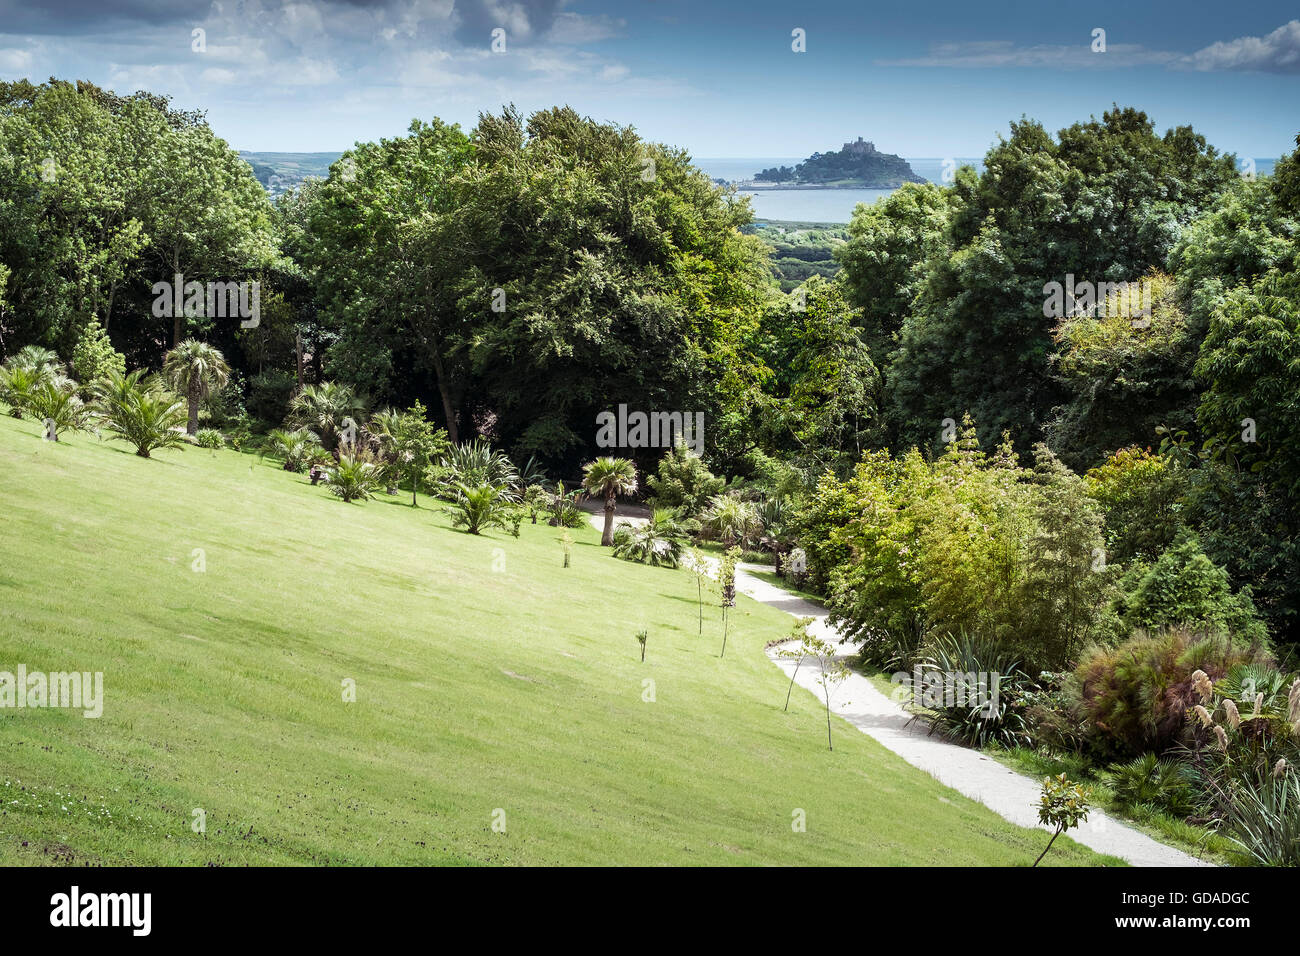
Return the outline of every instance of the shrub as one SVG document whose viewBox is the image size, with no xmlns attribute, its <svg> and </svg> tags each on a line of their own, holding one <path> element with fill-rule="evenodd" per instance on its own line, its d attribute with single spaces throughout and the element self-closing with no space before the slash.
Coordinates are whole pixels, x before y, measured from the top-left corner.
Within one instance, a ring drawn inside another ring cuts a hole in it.
<svg viewBox="0 0 1300 956">
<path fill-rule="evenodd" d="M 1107 551 L 1110 559 L 1118 563 L 1126 563 L 1135 558 L 1154 560 L 1172 543 L 1182 526 L 1181 500 L 1186 486 L 1184 472 L 1170 460 L 1135 447 L 1127 447 L 1113 453 L 1100 465 L 1090 470 L 1085 477 L 1085 490 L 1100 505 L 1105 518 Z"/>
<path fill-rule="evenodd" d="M 246 405 L 248 412 L 256 418 L 266 422 L 281 422 L 286 418 L 297 380 L 293 373 L 275 369 L 269 369 L 249 378 Z"/>
<path fill-rule="evenodd" d="M 614 554 L 619 557 L 655 566 L 677 567 L 681 559 L 684 536 L 672 510 L 665 508 L 656 508 L 651 518 L 641 526 L 620 525 L 614 536 Z"/>
<path fill-rule="evenodd" d="M 1127 763 L 1112 767 L 1107 776 L 1118 805 L 1130 809 L 1143 805 L 1154 806 L 1182 819 L 1197 812 L 1199 802 L 1192 786 L 1192 777 L 1186 764 L 1176 759 L 1159 757 L 1154 754 L 1145 754 Z"/>
<path fill-rule="evenodd" d="M 314 464 L 333 460 L 323 448 L 317 435 L 305 427 L 290 431 L 281 429 L 272 430 L 267 436 L 270 453 L 282 460 L 284 470 L 297 473 Z"/>
<path fill-rule="evenodd" d="M 124 375 L 126 370 L 124 356 L 113 348 L 106 332 L 96 319 L 92 319 L 82 330 L 73 349 L 71 364 L 72 372 L 78 380 L 84 383 L 90 383 L 113 374 Z"/>
<path fill-rule="evenodd" d="M 69 380 L 61 377 L 45 377 L 25 395 L 26 409 L 35 417 L 44 423 L 48 433 L 56 442 L 60 431 L 81 428 L 86 414 L 86 409 L 76 393 L 76 385 Z"/>
<path fill-rule="evenodd" d="M 431 470 L 432 483 L 444 497 L 456 499 L 462 487 L 476 488 L 489 485 L 496 488 L 501 499 L 513 501 L 518 497 L 521 480 L 517 469 L 509 457 L 501 450 L 493 449 L 488 441 L 482 437 L 449 447 L 441 457 L 436 468 Z"/>
<path fill-rule="evenodd" d="M 657 508 L 679 509 L 684 515 L 693 516 L 702 511 L 710 499 L 723 491 L 725 480 L 714 476 L 700 457 L 692 453 L 683 442 L 677 442 L 659 462 L 656 475 L 646 477 L 646 484 L 650 494 L 649 503 Z"/>
<path fill-rule="evenodd" d="M 509 505 L 500 488 L 493 484 L 484 484 L 472 486 L 462 484 L 456 487 L 452 507 L 445 509 L 452 517 L 453 527 L 464 527 L 468 533 L 478 535 L 486 527 L 495 526 L 504 529 Z"/>
<path fill-rule="evenodd" d="M 95 414 L 115 438 L 134 444 L 138 456 L 148 458 L 155 449 L 184 446 L 187 415 L 186 403 L 165 389 L 154 379 L 145 380 L 141 369 L 124 376 L 113 373 L 93 386 Z"/>
<path fill-rule="evenodd" d="M 729 495 L 716 495 L 710 501 L 708 507 L 701 516 L 702 529 L 707 536 L 728 546 L 735 545 L 743 549 L 752 548 L 762 531 L 762 525 L 754 504 Z"/>
<path fill-rule="evenodd" d="M 225 447 L 225 438 L 221 432 L 215 429 L 206 428 L 198 431 L 195 436 L 195 444 L 202 448 L 213 449 L 219 449 Z"/>
<path fill-rule="evenodd" d="M 921 679 L 926 682 L 937 681 L 940 687 L 954 686 L 950 704 L 946 696 L 942 704 L 935 701 L 924 701 L 925 708 L 930 712 L 931 731 L 937 730 L 945 737 L 971 747 L 982 747 L 994 741 L 1009 748 L 1029 741 L 1022 710 L 1021 691 L 1027 680 L 1017 661 L 995 641 L 984 637 L 961 634 L 940 636 L 931 642 L 928 655 L 918 664 Z M 979 675 L 987 675 L 981 688 Z"/>
<path fill-rule="evenodd" d="M 1195 535 L 1185 531 L 1134 584 L 1131 592 L 1124 597 L 1122 604 L 1124 619 L 1132 625 L 1148 629 L 1177 624 L 1226 631 L 1246 642 L 1258 643 L 1267 642 L 1267 630 L 1256 611 L 1248 585 L 1233 595 L 1226 570 L 1218 566 L 1205 555 Z"/>
<path fill-rule="evenodd" d="M 1187 710 L 1197 702 L 1191 674 L 1199 668 L 1215 680 L 1239 664 L 1255 659 L 1254 652 L 1245 650 L 1223 635 L 1192 631 L 1183 627 L 1173 627 L 1149 634 L 1142 632 L 1115 648 L 1098 650 L 1075 670 L 1080 687 L 1080 704 L 1089 723 L 1091 745 L 1103 756 L 1129 757 L 1168 751 L 1182 736 Z"/>
<path fill-rule="evenodd" d="M 1300 776 L 1293 772 L 1286 772 L 1277 777 L 1257 782 L 1247 780 L 1239 783 L 1225 809 L 1223 833 L 1255 862 L 1263 866 L 1300 866 Z"/>
<path fill-rule="evenodd" d="M 383 469 L 366 451 L 362 450 L 352 454 L 341 454 L 336 464 L 326 470 L 325 484 L 329 491 L 347 503 L 372 497 L 375 490 L 383 483 Z"/>
</svg>

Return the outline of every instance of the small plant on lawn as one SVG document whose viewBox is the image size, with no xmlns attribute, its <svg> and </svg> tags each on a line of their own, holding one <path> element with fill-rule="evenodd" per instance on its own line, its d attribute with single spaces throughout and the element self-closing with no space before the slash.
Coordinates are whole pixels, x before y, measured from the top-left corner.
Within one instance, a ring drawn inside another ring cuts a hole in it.
<svg viewBox="0 0 1300 956">
<path fill-rule="evenodd" d="M 720 564 L 718 581 L 723 614 L 724 636 L 720 657 L 725 656 L 728 626 L 728 609 L 735 606 L 735 571 L 736 563 L 740 555 L 740 547 L 731 547 L 725 552 Z"/>
<path fill-rule="evenodd" d="M 638 632 L 636 636 L 641 650 L 641 661 L 644 663 L 646 651 L 646 646 L 648 638 L 648 632 L 643 629 Z"/>
<path fill-rule="evenodd" d="M 573 539 L 567 529 L 561 533 L 560 539 L 563 551 L 563 568 L 570 568 L 571 554 Z"/>
<path fill-rule="evenodd" d="M 833 688 L 844 681 L 851 673 L 846 663 L 836 657 L 835 650 L 832 644 L 812 635 L 806 635 L 805 640 L 808 654 L 818 660 L 820 670 L 816 681 L 822 689 L 825 703 L 828 737 L 828 749 L 833 750 L 832 732 L 829 705 L 829 700 Z"/>
<path fill-rule="evenodd" d="M 800 642 L 797 648 L 780 651 L 781 656 L 797 658 L 796 667 L 793 671 L 783 711 L 787 711 L 794 682 L 803 660 L 807 653 L 808 634 L 807 629 L 815 619 L 811 617 L 802 617 L 797 619 L 792 628 L 790 636 L 792 640 Z"/>
<path fill-rule="evenodd" d="M 1074 828 L 1087 819 L 1091 807 L 1082 786 L 1072 781 L 1063 773 L 1055 777 L 1044 777 L 1038 814 L 1039 822 L 1055 829 L 1047 845 L 1034 863 L 1034 868 L 1042 860 L 1060 834 Z"/>
<path fill-rule="evenodd" d="M 195 435 L 195 444 L 200 447 L 213 450 L 225 447 L 225 439 L 221 432 L 215 429 L 200 429 Z"/>
<path fill-rule="evenodd" d="M 554 492 L 548 495 L 546 506 L 549 525 L 558 527 L 573 528 L 581 527 L 586 524 L 586 514 L 578 507 L 578 503 L 584 496 L 580 490 L 567 492 L 563 482 L 558 482 Z"/>
<path fill-rule="evenodd" d="M 351 454 L 341 454 L 337 463 L 328 469 L 326 473 L 325 484 L 329 491 L 347 503 L 372 497 L 375 490 L 382 482 L 382 468 L 369 456 L 364 451 Z"/>
<path fill-rule="evenodd" d="M 501 488 L 492 484 L 484 484 L 476 486 L 456 485 L 453 505 L 445 510 L 452 515 L 452 527 L 463 527 L 468 533 L 478 535 L 485 528 L 494 526 L 505 530 L 508 504 L 504 498 Z"/>
<path fill-rule="evenodd" d="M 386 411 L 374 415 L 367 429 L 379 444 L 389 463 L 390 474 L 394 482 L 410 481 L 413 508 L 417 505 L 417 491 L 420 480 L 435 457 L 447 453 L 450 449 L 444 429 L 437 429 L 427 420 L 425 407 L 417 400 L 411 408 L 403 412 Z"/>
<path fill-rule="evenodd" d="M 711 582 L 710 567 L 699 548 L 690 548 L 683 559 L 684 566 L 693 573 L 697 582 L 697 597 L 699 608 L 699 635 L 702 636 L 703 620 L 703 594 L 706 588 L 706 582 Z"/>
</svg>

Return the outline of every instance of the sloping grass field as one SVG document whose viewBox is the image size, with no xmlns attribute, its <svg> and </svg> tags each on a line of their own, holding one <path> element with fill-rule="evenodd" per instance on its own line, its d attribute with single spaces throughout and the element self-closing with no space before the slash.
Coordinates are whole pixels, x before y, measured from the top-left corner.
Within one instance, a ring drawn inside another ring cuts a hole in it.
<svg viewBox="0 0 1300 956">
<path fill-rule="evenodd" d="M 0 418 L 0 671 L 103 671 L 103 716 L 95 720 L 69 709 L 0 709 L 0 864 L 791 864 L 1029 865 L 1048 835 L 1017 828 L 909 766 L 836 717 L 833 753 L 816 699 L 799 689 L 783 714 L 786 681 L 764 656 L 764 643 L 789 633 L 791 618 L 741 596 L 722 659 L 720 609 L 708 605 L 699 637 L 695 580 L 689 573 L 646 568 L 613 558 L 592 529 L 575 529 L 572 567 L 564 569 L 557 529 L 525 524 L 518 540 L 499 530 L 477 537 L 453 530 L 438 501 L 411 508 L 408 495 L 348 505 L 252 454 L 188 448 L 141 460 L 127 445 L 76 432 L 47 443 L 37 422 Z M 1044 863 L 1115 863 L 1062 838 Z M 634 635 L 649 631 L 645 664 Z M 806 833 L 791 827 L 798 809 L 806 815 Z"/>
</svg>

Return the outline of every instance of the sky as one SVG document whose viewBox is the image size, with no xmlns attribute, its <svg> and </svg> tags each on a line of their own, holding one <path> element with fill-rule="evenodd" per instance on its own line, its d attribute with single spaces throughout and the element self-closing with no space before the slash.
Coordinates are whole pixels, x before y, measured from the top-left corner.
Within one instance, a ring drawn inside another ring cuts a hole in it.
<svg viewBox="0 0 1300 956">
<path fill-rule="evenodd" d="M 479 115 L 513 103 L 525 112 L 564 103 L 597 119 L 632 126 L 649 139 L 685 148 L 695 157 L 797 157 L 863 136 L 884 151 L 911 157 L 979 157 L 1013 121 L 1027 115 L 1053 130 L 1101 113 L 1115 103 L 1145 110 L 1160 130 L 1189 123 L 1222 151 L 1264 159 L 1289 152 L 1300 129 L 1300 15 L 1296 3 L 1076 2 L 929 0 L 923 3 L 660 0 L 299 0 L 54 0 L 0 0 L 0 80 L 85 79 L 122 93 L 143 89 L 171 95 L 181 109 L 205 109 L 213 129 L 237 148 L 262 151 L 341 151 L 356 142 L 403 134 L 412 119 L 438 117 L 470 129 Z"/>
</svg>

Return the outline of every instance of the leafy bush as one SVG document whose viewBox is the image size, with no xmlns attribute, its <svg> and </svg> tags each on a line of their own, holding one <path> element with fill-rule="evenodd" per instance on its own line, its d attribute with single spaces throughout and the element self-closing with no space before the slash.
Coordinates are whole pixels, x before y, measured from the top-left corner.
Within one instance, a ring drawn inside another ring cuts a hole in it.
<svg viewBox="0 0 1300 956">
<path fill-rule="evenodd" d="M 125 374 L 126 368 L 124 356 L 113 348 L 106 332 L 96 319 L 92 319 L 81 331 L 72 352 L 71 369 L 77 379 L 84 383 L 90 383 L 115 373 L 119 375 Z"/>
<path fill-rule="evenodd" d="M 1123 616 L 1134 626 L 1149 629 L 1178 624 L 1225 631 L 1247 642 L 1262 643 L 1267 641 L 1267 630 L 1256 610 L 1248 586 L 1233 594 L 1226 571 L 1213 563 L 1204 553 L 1195 535 L 1185 531 L 1137 581 L 1123 600 Z"/>
<path fill-rule="evenodd" d="M 943 702 L 923 700 L 933 730 L 937 730 L 945 737 L 968 746 L 979 747 L 995 742 L 1009 748 L 1029 741 L 1020 696 L 1027 679 L 1016 660 L 994 640 L 974 635 L 939 635 L 929 644 L 928 652 L 917 665 L 924 687 L 932 682 L 945 690 Z"/>
<path fill-rule="evenodd" d="M 1085 477 L 1085 489 L 1100 506 L 1105 518 L 1107 551 L 1110 559 L 1118 563 L 1125 563 L 1136 557 L 1153 561 L 1170 545 L 1183 525 L 1181 502 L 1186 482 L 1184 471 L 1169 459 L 1135 447 L 1127 447 L 1114 452 L 1100 465 L 1090 470 Z"/>
<path fill-rule="evenodd" d="M 60 376 L 44 378 L 27 392 L 25 399 L 26 408 L 36 418 L 43 422 L 56 442 L 61 431 L 81 428 L 87 412 L 76 392 L 76 384 Z"/>
<path fill-rule="evenodd" d="M 195 444 L 202 448 L 213 449 L 219 449 L 225 447 L 225 437 L 219 430 L 207 428 L 198 430 L 194 438 Z"/>
<path fill-rule="evenodd" d="M 755 504 L 730 495 L 716 495 L 710 501 L 708 507 L 701 516 L 702 531 L 710 538 L 729 546 L 736 545 L 744 549 L 751 548 L 763 530 Z"/>
<path fill-rule="evenodd" d="M 332 460 L 332 456 L 324 450 L 317 435 L 304 427 L 292 431 L 280 429 L 271 430 L 267 436 L 270 453 L 282 460 L 284 470 L 296 473 L 301 472 L 310 465 Z"/>
<path fill-rule="evenodd" d="M 522 481 L 517 469 L 509 457 L 501 450 L 493 449 L 488 441 L 480 437 L 448 448 L 434 468 L 430 469 L 429 479 L 443 497 L 455 500 L 461 495 L 463 487 L 476 488 L 489 485 L 495 488 L 503 501 L 517 500 Z"/>
<path fill-rule="evenodd" d="M 276 369 L 269 369 L 249 378 L 246 408 L 251 415 L 264 422 L 282 422 L 288 414 L 290 404 L 297 381 L 293 373 Z"/>
<path fill-rule="evenodd" d="M 682 514 L 693 517 L 703 511 L 709 500 L 723 491 L 725 479 L 714 476 L 700 457 L 692 453 L 683 442 L 677 442 L 658 463 L 657 475 L 647 476 L 646 483 L 649 493 L 649 503 L 656 508 L 679 509 Z"/>
</svg>

